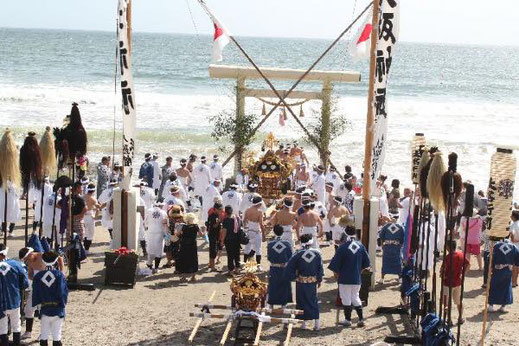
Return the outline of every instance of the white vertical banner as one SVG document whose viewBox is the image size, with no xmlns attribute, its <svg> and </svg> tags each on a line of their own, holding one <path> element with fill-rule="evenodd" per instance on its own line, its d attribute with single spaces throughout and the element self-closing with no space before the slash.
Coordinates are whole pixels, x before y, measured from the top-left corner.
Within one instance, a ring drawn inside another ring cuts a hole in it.
<svg viewBox="0 0 519 346">
<path fill-rule="evenodd" d="M 399 0 L 380 0 L 380 13 L 378 29 L 378 34 L 376 50 L 376 62 L 373 104 L 374 112 L 373 141 L 371 151 L 372 156 L 371 161 L 371 193 L 375 192 L 376 181 L 381 172 L 385 157 L 388 125 L 387 120 L 388 115 L 387 110 L 386 93 L 390 69 L 395 45 L 398 39 L 399 33 Z"/>
<path fill-rule="evenodd" d="M 133 169 L 133 161 L 135 149 L 136 107 L 134 86 L 133 82 L 131 56 L 127 26 L 127 14 L 128 0 L 119 0 L 118 5 L 118 48 L 122 102 L 123 118 L 122 155 L 122 163 L 124 171 L 123 188 L 129 190 Z"/>
</svg>

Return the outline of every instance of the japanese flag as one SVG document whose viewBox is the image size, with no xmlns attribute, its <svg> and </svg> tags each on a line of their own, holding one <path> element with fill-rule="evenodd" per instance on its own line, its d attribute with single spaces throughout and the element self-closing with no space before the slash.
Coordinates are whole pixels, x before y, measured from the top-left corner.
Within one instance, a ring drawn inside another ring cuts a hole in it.
<svg viewBox="0 0 519 346">
<path fill-rule="evenodd" d="M 221 27 L 215 22 L 214 25 L 213 49 L 212 52 L 212 62 L 219 62 L 223 60 L 223 56 L 222 55 L 224 47 L 230 42 L 230 38 L 223 28 Z"/>
<path fill-rule="evenodd" d="M 355 36 L 354 45 L 352 48 L 351 54 L 353 58 L 359 60 L 368 58 L 370 55 L 370 41 L 372 30 L 372 11 L 370 11 L 366 17 L 365 21 L 359 29 L 358 34 Z"/>
<path fill-rule="evenodd" d="M 219 62 L 223 60 L 222 52 L 224 48 L 230 41 L 230 34 L 213 13 L 203 0 L 198 0 L 201 6 L 209 16 L 213 22 L 214 26 L 213 46 L 212 55 L 212 62 Z"/>
</svg>

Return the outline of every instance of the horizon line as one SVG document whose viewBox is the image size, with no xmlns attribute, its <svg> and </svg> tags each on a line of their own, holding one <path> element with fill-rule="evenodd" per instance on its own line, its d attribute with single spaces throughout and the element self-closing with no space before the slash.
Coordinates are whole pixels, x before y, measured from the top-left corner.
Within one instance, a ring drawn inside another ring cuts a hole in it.
<svg viewBox="0 0 519 346">
<path fill-rule="evenodd" d="M 515 48 L 519 47 L 519 44 L 510 44 L 470 43 L 450 42 L 428 41 L 422 41 L 405 40 L 399 42 L 402 43 L 443 45 L 458 46 L 476 46 L 499 47 L 508 47 Z M 33 28 L 9 26 L 0 26 L 0 30 L 3 29 L 31 30 L 54 31 L 90 32 L 112 33 L 115 31 L 102 29 L 84 29 L 80 28 L 76 29 L 64 28 L 45 28 L 37 27 Z M 317 40 L 330 41 L 336 39 L 333 37 L 305 37 L 301 36 L 297 37 L 281 36 L 272 36 L 250 35 L 243 35 L 242 38 L 258 38 L 281 39 L 292 39 Z M 174 35 L 199 36 L 211 36 L 213 33 L 205 32 L 198 33 L 186 32 L 175 32 L 153 31 L 143 31 L 140 30 L 132 32 L 136 34 L 151 34 Z"/>
</svg>

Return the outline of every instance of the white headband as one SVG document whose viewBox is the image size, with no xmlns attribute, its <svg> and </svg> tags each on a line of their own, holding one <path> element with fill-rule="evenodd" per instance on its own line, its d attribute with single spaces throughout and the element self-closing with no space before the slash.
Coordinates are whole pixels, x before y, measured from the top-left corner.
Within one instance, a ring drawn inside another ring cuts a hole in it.
<svg viewBox="0 0 519 346">
<path fill-rule="evenodd" d="M 21 260 L 23 261 L 24 260 L 28 257 L 27 256 L 33 252 L 34 252 L 34 249 L 30 247 L 26 248 L 29 250 L 27 252 Z"/>
<path fill-rule="evenodd" d="M 311 237 L 309 241 L 308 239 L 308 241 L 304 243 L 303 242 L 300 244 L 305 245 L 312 245 L 314 241 L 313 237 L 312 239 Z"/>
<path fill-rule="evenodd" d="M 47 267 L 52 266 L 54 266 L 57 262 L 59 258 L 59 257 L 60 256 L 56 257 L 56 259 L 51 262 L 49 262 L 43 261 Z"/>
</svg>

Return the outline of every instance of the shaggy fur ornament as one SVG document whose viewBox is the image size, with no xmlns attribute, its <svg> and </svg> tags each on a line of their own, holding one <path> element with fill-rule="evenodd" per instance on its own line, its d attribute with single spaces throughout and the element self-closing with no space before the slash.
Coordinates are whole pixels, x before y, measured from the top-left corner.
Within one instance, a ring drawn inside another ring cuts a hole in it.
<svg viewBox="0 0 519 346">
<path fill-rule="evenodd" d="M 43 174 L 41 152 L 39 145 L 34 132 L 29 132 L 20 150 L 20 167 L 22 179 L 22 186 L 26 189 L 28 188 L 30 183 L 33 183 L 38 188 L 39 188 L 43 178 Z"/>
<path fill-rule="evenodd" d="M 452 208 L 456 208 L 458 205 L 458 199 L 462 191 L 462 179 L 461 175 L 457 171 L 457 163 L 458 155 L 454 152 L 449 154 L 448 159 L 448 170 L 443 175 L 441 181 L 441 185 L 444 204 L 447 208 L 448 205 L 449 195 L 452 192 L 454 194 L 453 199 L 453 203 Z"/>
<path fill-rule="evenodd" d="M 44 175 L 50 176 L 54 176 L 56 174 L 57 164 L 56 155 L 56 151 L 54 141 L 50 127 L 46 127 L 45 132 L 41 139 L 39 144 L 40 146 L 42 157 L 42 164 Z"/>
<path fill-rule="evenodd" d="M 15 141 L 9 128 L 7 128 L 5 132 L 0 141 L 0 186 L 2 186 L 9 181 L 15 186 L 20 186 L 21 178 L 19 163 L 19 153 Z"/>
<path fill-rule="evenodd" d="M 434 152 L 427 179 L 427 190 L 432 207 L 438 212 L 442 212 L 445 211 L 445 207 L 442 190 L 441 181 L 442 177 L 447 170 L 443 158 L 442 153 L 439 151 L 435 153 Z"/>
</svg>

